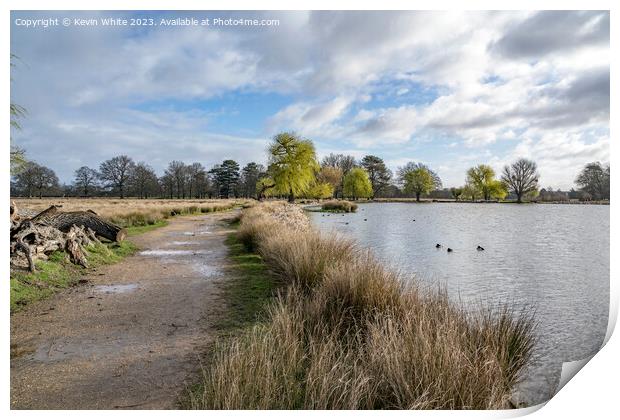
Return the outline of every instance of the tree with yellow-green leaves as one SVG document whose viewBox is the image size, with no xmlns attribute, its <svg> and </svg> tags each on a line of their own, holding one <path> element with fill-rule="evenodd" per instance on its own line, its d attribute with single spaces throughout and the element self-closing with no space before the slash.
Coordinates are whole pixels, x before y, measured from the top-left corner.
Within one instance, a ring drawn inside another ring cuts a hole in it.
<svg viewBox="0 0 620 420">
<path fill-rule="evenodd" d="M 275 135 L 269 147 L 269 165 L 268 169 L 269 179 L 273 182 L 262 186 L 264 193 L 266 189 L 273 188 L 275 192 L 284 195 L 288 195 L 288 202 L 294 202 L 296 196 L 304 195 L 316 182 L 316 174 L 320 168 L 316 158 L 315 148 L 311 140 L 301 138 L 294 133 L 286 132 Z"/>
<path fill-rule="evenodd" d="M 356 200 L 360 198 L 370 198 L 373 194 L 372 185 L 367 172 L 363 168 L 355 167 L 348 172 L 343 181 L 343 192 L 344 196 Z"/>
<path fill-rule="evenodd" d="M 467 172 L 467 184 L 471 186 L 477 190 L 484 200 L 498 199 L 500 200 L 506 197 L 507 193 L 507 189 L 505 184 L 502 181 L 495 179 L 495 171 L 488 165 L 483 164 L 470 168 Z"/>
<path fill-rule="evenodd" d="M 422 194 L 427 194 L 433 190 L 441 188 L 442 184 L 441 180 L 435 172 L 422 163 L 409 162 L 398 170 L 398 176 L 399 180 L 403 185 L 406 193 L 415 195 L 417 201 L 419 202 Z"/>
</svg>

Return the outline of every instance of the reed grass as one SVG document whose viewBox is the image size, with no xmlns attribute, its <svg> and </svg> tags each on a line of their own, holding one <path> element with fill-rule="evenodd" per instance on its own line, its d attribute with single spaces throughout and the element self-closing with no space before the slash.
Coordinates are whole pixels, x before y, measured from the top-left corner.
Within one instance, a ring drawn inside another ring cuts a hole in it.
<svg viewBox="0 0 620 420">
<path fill-rule="evenodd" d="M 267 266 L 284 286 L 279 297 L 268 306 L 268 320 L 219 345 L 204 375 L 204 384 L 192 399 L 192 408 L 211 409 L 506 409 L 513 391 L 531 360 L 535 338 L 533 318 L 526 312 L 516 312 L 506 307 L 469 310 L 449 299 L 445 290 L 429 291 L 417 286 L 414 279 L 405 279 L 384 267 L 371 254 L 346 239 L 320 235 L 295 217 L 285 218 L 279 216 L 278 204 L 257 206 L 244 212 L 239 232 L 263 258 Z"/>
<path fill-rule="evenodd" d="M 323 211 L 338 212 L 344 212 L 348 213 L 357 211 L 358 205 L 349 201 L 345 200 L 331 200 L 325 202 L 321 204 L 321 208 Z"/>
</svg>

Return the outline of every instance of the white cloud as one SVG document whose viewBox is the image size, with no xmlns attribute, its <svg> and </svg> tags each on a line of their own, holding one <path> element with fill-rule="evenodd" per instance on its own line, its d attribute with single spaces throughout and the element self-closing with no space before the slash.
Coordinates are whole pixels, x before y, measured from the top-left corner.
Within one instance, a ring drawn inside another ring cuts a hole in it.
<svg viewBox="0 0 620 420">
<path fill-rule="evenodd" d="M 281 18 L 281 27 L 260 29 L 228 28 L 219 30 L 192 27 L 134 32 L 124 29 L 51 29 L 45 33 L 12 28 L 11 48 L 27 65 L 14 74 L 13 98 L 30 112 L 24 132 L 15 135 L 36 159 L 65 168 L 66 149 L 100 161 L 104 154 L 150 146 L 143 159 L 202 158 L 217 161 L 234 154 L 244 160 L 243 147 L 262 156 L 264 141 L 254 140 L 278 130 L 294 130 L 315 140 L 327 150 L 385 152 L 394 163 L 401 148 L 424 147 L 442 154 L 435 159 L 455 159 L 454 164 L 444 165 L 447 179 L 461 179 L 457 172 L 483 158 L 500 164 L 521 154 L 537 159 L 544 179 L 563 187 L 571 184 L 575 167 L 591 160 L 609 160 L 609 13 L 603 12 L 275 12 L 256 12 L 262 17 Z M 242 92 L 277 93 L 293 100 L 273 114 L 262 127 L 244 138 L 215 134 L 210 127 L 221 115 L 195 108 L 144 110 L 141 104 L 214 100 Z M 449 138 L 443 149 L 437 149 L 441 138 Z M 75 168 L 55 169 L 68 174 Z M 426 91 L 434 92 L 428 100 L 423 98 Z M 107 145 L 103 151 L 94 141 Z M 166 156 L 158 152 L 165 144 Z"/>
</svg>

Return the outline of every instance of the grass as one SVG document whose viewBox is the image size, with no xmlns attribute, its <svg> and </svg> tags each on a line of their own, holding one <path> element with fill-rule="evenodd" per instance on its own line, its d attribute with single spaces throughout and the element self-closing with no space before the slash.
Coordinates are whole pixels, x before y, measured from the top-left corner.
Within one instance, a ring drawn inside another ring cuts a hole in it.
<svg viewBox="0 0 620 420">
<path fill-rule="evenodd" d="M 266 266 L 261 256 L 255 253 L 248 251 L 238 238 L 236 233 L 231 233 L 226 240 L 229 253 L 231 276 L 223 286 L 223 294 L 228 307 L 228 312 L 216 322 L 215 327 L 220 333 L 228 335 L 255 323 L 264 317 L 266 304 L 273 298 L 277 285 L 276 280 L 269 274 Z"/>
<path fill-rule="evenodd" d="M 303 216 L 287 217 L 284 205 L 266 204 L 244 211 L 238 238 L 245 249 L 260 255 L 269 271 L 282 288 L 280 297 L 267 305 L 267 317 L 228 340 L 219 342 L 205 371 L 203 383 L 194 394 L 190 407 L 201 409 L 507 409 L 512 392 L 530 361 L 534 342 L 533 321 L 528 312 L 516 312 L 503 306 L 470 310 L 451 302 L 444 290 L 428 291 L 417 287 L 414 278 L 408 282 L 379 263 L 371 253 L 342 238 L 322 236 L 296 218 Z"/>
<path fill-rule="evenodd" d="M 168 221 L 164 220 L 161 220 L 149 225 L 137 226 L 133 226 L 126 228 L 127 234 L 129 236 L 134 236 L 143 234 L 159 228 L 164 227 L 168 225 Z"/>
<path fill-rule="evenodd" d="M 58 291 L 75 285 L 90 270 L 103 265 L 115 263 L 136 251 L 136 246 L 126 240 L 120 244 L 97 244 L 87 247 L 89 265 L 89 269 L 85 269 L 69 262 L 64 252 L 57 251 L 49 256 L 48 261 L 37 261 L 35 264 L 37 271 L 33 273 L 22 271 L 15 271 L 11 273 L 10 286 L 10 309 L 11 313 L 17 312 L 30 303 L 46 298 Z"/>
<path fill-rule="evenodd" d="M 248 200 L 223 199 L 219 200 L 198 200 L 132 199 L 87 198 L 60 198 L 30 199 L 20 198 L 14 200 L 18 209 L 29 209 L 41 211 L 52 205 L 60 205 L 62 211 L 92 210 L 102 217 L 124 228 L 154 226 L 173 216 L 206 213 L 225 210 L 248 203 Z"/>
<path fill-rule="evenodd" d="M 343 212 L 348 213 L 357 211 L 358 205 L 349 201 L 343 200 L 331 200 L 321 204 L 321 208 L 323 211 L 334 212 L 338 213 Z"/>
</svg>

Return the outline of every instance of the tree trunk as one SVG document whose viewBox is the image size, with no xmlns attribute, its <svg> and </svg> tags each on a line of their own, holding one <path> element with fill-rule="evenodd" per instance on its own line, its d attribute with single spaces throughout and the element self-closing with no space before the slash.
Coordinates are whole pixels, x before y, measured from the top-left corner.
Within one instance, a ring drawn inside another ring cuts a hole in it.
<svg viewBox="0 0 620 420">
<path fill-rule="evenodd" d="M 416 201 L 419 202 L 420 202 L 420 193 L 418 192 L 416 192 Z"/>
<path fill-rule="evenodd" d="M 293 192 L 291 188 L 288 196 L 288 202 L 290 203 L 294 203 L 295 199 L 294 193 Z"/>
<path fill-rule="evenodd" d="M 121 242 L 126 236 L 126 231 L 120 227 L 110 223 L 101 218 L 91 211 L 58 212 L 58 206 L 52 206 L 30 219 L 30 222 L 48 225 L 66 233 L 70 230 L 72 226 L 83 226 L 91 229 L 99 236 L 112 241 Z"/>
<path fill-rule="evenodd" d="M 522 194 L 517 194 L 517 203 L 522 203 Z"/>
</svg>

